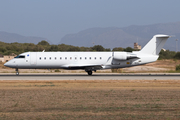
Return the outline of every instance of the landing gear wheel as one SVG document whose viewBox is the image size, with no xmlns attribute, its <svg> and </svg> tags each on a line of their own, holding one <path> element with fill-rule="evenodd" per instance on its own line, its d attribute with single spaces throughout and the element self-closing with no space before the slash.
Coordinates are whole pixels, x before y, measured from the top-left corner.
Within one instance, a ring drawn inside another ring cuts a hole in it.
<svg viewBox="0 0 180 120">
<path fill-rule="evenodd" d="M 18 69 L 16 67 L 16 75 L 19 75 Z"/>
<path fill-rule="evenodd" d="M 19 72 L 16 72 L 16 75 L 19 75 Z"/>
<path fill-rule="evenodd" d="M 88 71 L 88 73 L 87 71 L 88 75 L 92 75 L 92 71 Z"/>
</svg>

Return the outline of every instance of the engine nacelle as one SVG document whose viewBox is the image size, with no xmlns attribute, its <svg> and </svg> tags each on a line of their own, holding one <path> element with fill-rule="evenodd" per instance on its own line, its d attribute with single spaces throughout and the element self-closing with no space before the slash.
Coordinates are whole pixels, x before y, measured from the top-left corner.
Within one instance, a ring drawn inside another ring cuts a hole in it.
<svg viewBox="0 0 180 120">
<path fill-rule="evenodd" d="M 127 60 L 127 53 L 125 52 L 114 52 L 113 58 L 117 60 Z"/>
</svg>

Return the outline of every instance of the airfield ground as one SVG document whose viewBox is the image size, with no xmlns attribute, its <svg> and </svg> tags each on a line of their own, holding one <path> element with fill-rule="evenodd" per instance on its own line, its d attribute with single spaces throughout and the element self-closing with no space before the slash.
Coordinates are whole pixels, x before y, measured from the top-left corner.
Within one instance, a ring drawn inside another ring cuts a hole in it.
<svg viewBox="0 0 180 120">
<path fill-rule="evenodd" d="M 159 79 L 151 80 L 69 80 L 58 80 L 54 81 L 49 79 L 45 81 L 39 80 L 38 81 L 34 80 L 12 80 L 14 81 L 6 80 L 0 80 L 0 120 L 30 120 L 28 119 L 37 120 L 50 120 L 48 119 L 66 120 L 73 119 L 82 120 L 86 119 L 87 120 L 99 120 L 132 119 L 162 119 L 168 120 L 175 119 L 180 120 L 180 80 L 157 80 Z M 160 73 L 164 73 L 175 72 L 175 65 L 180 64 L 180 60 L 159 60 L 157 61 L 146 65 L 133 67 L 129 68 L 124 68 L 123 71 L 125 73 Z M 20 68 L 20 73 L 69 73 L 67 72 L 78 73 L 85 72 L 83 71 L 72 71 L 60 70 L 57 72 L 54 70 L 21 70 Z M 0 66 L 0 73 L 11 73 L 15 72 L 14 69 L 8 68 L 1 63 Z M 111 72 L 111 70 L 106 70 L 104 71 L 96 71 L 99 72 Z"/>
<path fill-rule="evenodd" d="M 109 119 L 113 120 L 118 119 L 164 119 L 162 120 L 180 119 L 180 80 L 104 80 L 91 80 L 87 81 L 83 80 L 72 80 L 70 81 L 0 81 L 0 120 L 25 120 L 29 119 L 36 120 L 47 120 L 51 119 L 64 120 L 74 119 L 81 120 L 87 119 L 92 120 L 105 120 Z"/>
</svg>

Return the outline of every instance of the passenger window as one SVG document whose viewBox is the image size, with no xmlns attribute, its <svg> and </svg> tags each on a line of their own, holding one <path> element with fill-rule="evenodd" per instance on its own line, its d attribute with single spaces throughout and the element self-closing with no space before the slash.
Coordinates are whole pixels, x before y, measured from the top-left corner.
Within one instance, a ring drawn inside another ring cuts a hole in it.
<svg viewBox="0 0 180 120">
<path fill-rule="evenodd" d="M 86 60 L 86 57 L 85 58 Z"/>
<path fill-rule="evenodd" d="M 60 57 L 60 61 L 62 58 L 63 57 Z"/>
<path fill-rule="evenodd" d="M 56 61 L 56 56 L 55 59 Z"/>
<path fill-rule="evenodd" d="M 46 57 L 43 58 L 46 60 Z"/>
<path fill-rule="evenodd" d="M 82 59 L 80 56 L 80 61 Z"/>
<path fill-rule="evenodd" d="M 51 60 L 51 57 L 48 58 Z"/>
<path fill-rule="evenodd" d="M 100 59 L 102 59 L 101 56 Z"/>
<path fill-rule="evenodd" d="M 41 60 L 41 57 L 38 58 Z"/>
<path fill-rule="evenodd" d="M 64 58 L 67 59 L 67 57 Z"/>
<path fill-rule="evenodd" d="M 91 59 L 91 57 L 88 58 Z"/>
<path fill-rule="evenodd" d="M 93 58 L 96 59 L 96 58 L 97 57 Z"/>
<path fill-rule="evenodd" d="M 75 61 L 77 58 L 78 57 L 75 57 Z"/>
<path fill-rule="evenodd" d="M 70 61 L 72 58 L 73 57 L 70 57 Z"/>
</svg>

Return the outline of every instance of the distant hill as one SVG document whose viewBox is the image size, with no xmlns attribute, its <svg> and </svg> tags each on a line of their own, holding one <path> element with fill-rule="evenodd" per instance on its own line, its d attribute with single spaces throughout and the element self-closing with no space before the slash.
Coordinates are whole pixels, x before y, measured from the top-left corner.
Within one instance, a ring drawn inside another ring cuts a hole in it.
<svg viewBox="0 0 180 120">
<path fill-rule="evenodd" d="M 170 38 L 165 45 L 164 48 L 167 49 L 174 51 L 176 50 L 175 47 L 176 44 L 175 39 L 179 39 L 179 43 L 180 41 L 180 22 L 175 22 L 173 23 L 165 23 L 161 24 L 145 25 L 141 26 L 137 25 L 134 25 L 122 28 L 115 27 L 99 28 L 92 28 L 80 31 L 80 32 L 72 34 L 68 34 L 63 37 L 59 43 L 59 44 L 63 43 L 69 45 L 90 47 L 96 45 L 101 45 L 105 48 L 123 47 L 124 48 L 129 47 L 133 47 L 135 41 L 143 47 L 154 35 L 159 34 L 163 34 L 174 35 L 175 37 Z M 0 31 L 0 41 L 8 43 L 18 42 L 19 43 L 32 43 L 36 44 L 41 41 L 45 40 L 51 44 L 53 43 L 45 38 L 39 37 L 23 36 L 18 34 L 5 32 L 4 31 Z M 180 52 L 180 42 L 178 46 Z"/>
<path fill-rule="evenodd" d="M 101 28 L 92 28 L 84 30 L 74 34 L 69 34 L 65 36 L 61 39 L 60 43 L 69 44 L 67 45 L 82 46 L 89 47 L 95 45 L 101 45 L 106 48 L 123 47 L 123 48 L 128 47 L 133 47 L 134 43 L 138 41 L 139 44 L 143 46 L 155 35 L 158 34 L 162 34 L 175 35 L 175 37 L 170 38 L 165 45 L 165 47 L 163 48 L 175 51 L 175 39 L 176 39 L 180 38 L 180 22 L 176 22 L 174 23 L 166 23 L 160 24 L 146 25 L 142 26 L 134 25 L 128 27 L 120 28 L 115 27 Z"/>
<path fill-rule="evenodd" d="M 52 43 L 46 39 L 47 38 L 37 37 L 30 36 L 26 37 L 28 36 L 24 36 L 14 33 L 10 33 L 2 31 L 0 31 L 0 41 L 2 42 L 11 43 L 15 42 L 22 43 L 32 43 L 36 44 L 41 41 L 43 40 L 47 40 L 47 42 Z"/>
</svg>

